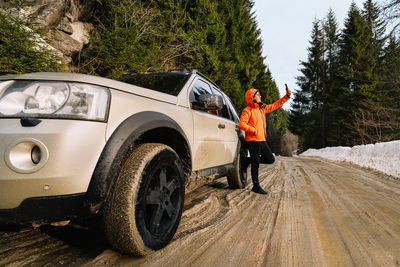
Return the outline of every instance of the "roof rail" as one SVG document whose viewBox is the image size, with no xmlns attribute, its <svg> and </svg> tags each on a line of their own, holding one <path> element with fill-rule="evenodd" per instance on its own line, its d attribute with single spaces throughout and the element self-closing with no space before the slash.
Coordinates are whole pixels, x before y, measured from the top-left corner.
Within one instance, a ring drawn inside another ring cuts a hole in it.
<svg viewBox="0 0 400 267">
<path fill-rule="evenodd" d="M 128 74 L 122 74 L 117 80 L 127 77 L 132 76 L 139 75 L 136 73 L 130 73 Z"/>
<path fill-rule="evenodd" d="M 216 87 L 218 88 L 220 87 L 205 75 L 197 70 L 196 69 L 192 69 L 191 72 L 191 74 L 197 74 L 201 76 L 205 79 L 211 83 Z"/>
<path fill-rule="evenodd" d="M 189 70 L 185 69 L 172 69 L 168 70 L 168 72 L 177 73 L 189 74 L 190 73 Z"/>
</svg>

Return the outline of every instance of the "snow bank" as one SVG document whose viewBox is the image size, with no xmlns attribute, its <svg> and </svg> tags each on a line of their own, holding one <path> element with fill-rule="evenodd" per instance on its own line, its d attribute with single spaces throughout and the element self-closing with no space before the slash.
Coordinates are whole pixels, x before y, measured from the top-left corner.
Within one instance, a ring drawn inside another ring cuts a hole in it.
<svg viewBox="0 0 400 267">
<path fill-rule="evenodd" d="M 389 142 L 355 146 L 353 147 L 329 147 L 321 149 L 310 149 L 301 154 L 300 156 L 315 156 L 332 160 L 350 162 L 365 167 L 377 170 L 393 176 L 400 177 L 400 140 Z"/>
</svg>

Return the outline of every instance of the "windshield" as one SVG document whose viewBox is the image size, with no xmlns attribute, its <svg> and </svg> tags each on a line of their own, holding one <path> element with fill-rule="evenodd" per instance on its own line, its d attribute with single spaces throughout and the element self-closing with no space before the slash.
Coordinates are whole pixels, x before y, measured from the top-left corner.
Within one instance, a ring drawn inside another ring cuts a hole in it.
<svg viewBox="0 0 400 267">
<path fill-rule="evenodd" d="M 149 74 L 134 74 L 123 76 L 117 80 L 127 83 L 146 88 L 176 96 L 177 96 L 186 82 L 190 75 L 181 73 L 153 73 Z"/>
</svg>

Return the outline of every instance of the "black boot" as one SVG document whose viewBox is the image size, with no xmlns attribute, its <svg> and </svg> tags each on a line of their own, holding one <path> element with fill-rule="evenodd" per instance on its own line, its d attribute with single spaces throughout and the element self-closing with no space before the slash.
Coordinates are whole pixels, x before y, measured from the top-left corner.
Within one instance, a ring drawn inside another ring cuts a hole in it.
<svg viewBox="0 0 400 267">
<path fill-rule="evenodd" d="M 259 194 L 268 194 L 267 192 L 262 189 L 258 182 L 255 183 L 253 180 L 253 187 L 251 191 L 252 191 Z"/>
</svg>

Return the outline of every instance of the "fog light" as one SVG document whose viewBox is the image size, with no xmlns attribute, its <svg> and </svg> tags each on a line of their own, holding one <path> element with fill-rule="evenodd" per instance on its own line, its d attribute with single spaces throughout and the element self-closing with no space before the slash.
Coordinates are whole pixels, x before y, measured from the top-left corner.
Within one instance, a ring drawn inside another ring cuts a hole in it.
<svg viewBox="0 0 400 267">
<path fill-rule="evenodd" d="M 41 158 L 41 151 L 39 147 L 38 146 L 34 146 L 32 149 L 31 154 L 31 158 L 32 162 L 36 165 L 40 162 Z"/>
<path fill-rule="evenodd" d="M 10 145 L 5 154 L 5 160 L 8 167 L 13 170 L 19 173 L 32 173 L 38 170 L 44 166 L 47 162 L 49 153 L 47 147 L 43 143 L 36 139 L 32 138 L 24 138 L 18 140 L 14 143 Z"/>
</svg>

